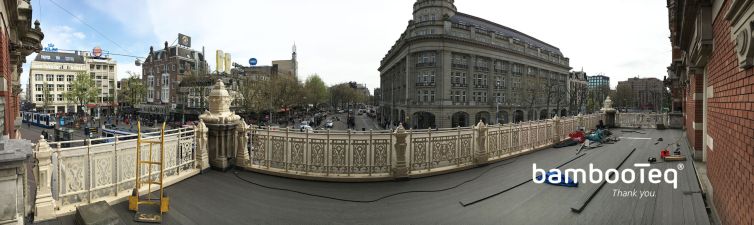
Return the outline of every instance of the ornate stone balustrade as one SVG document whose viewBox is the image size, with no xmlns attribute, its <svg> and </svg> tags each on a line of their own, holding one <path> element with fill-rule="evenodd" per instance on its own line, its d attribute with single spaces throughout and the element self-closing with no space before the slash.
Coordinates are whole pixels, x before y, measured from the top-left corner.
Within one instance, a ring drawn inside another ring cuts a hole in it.
<svg viewBox="0 0 754 225">
<path fill-rule="evenodd" d="M 49 218 L 73 212 L 76 206 L 103 200 L 110 202 L 116 202 L 121 201 L 131 194 L 134 187 L 136 159 L 136 140 L 135 135 L 117 137 L 48 143 L 42 139 L 35 147 L 35 154 L 40 165 L 46 165 L 40 169 L 47 176 L 40 176 L 38 183 L 42 189 L 48 188 L 53 199 L 37 203 L 37 208 L 47 208 L 52 210 L 37 211 L 38 217 L 43 218 Z M 195 135 L 195 130 L 188 128 L 165 131 L 165 184 L 169 185 L 197 174 L 199 170 L 197 161 Z M 147 133 L 141 138 L 147 140 L 159 138 L 159 133 Z M 153 146 L 152 161 L 157 160 L 159 156 L 159 146 Z M 149 160 L 149 155 L 148 151 L 141 151 L 141 160 Z M 142 176 L 148 177 L 146 164 L 141 166 Z M 159 169 L 154 166 L 152 175 L 155 180 L 159 174 Z M 149 149 L 149 145 L 145 143 L 141 149 Z"/>
<path fill-rule="evenodd" d="M 556 142 L 567 138 L 568 133 L 580 127 L 592 127 L 605 118 L 603 114 L 589 115 L 503 125 L 490 126 L 480 123 L 473 127 L 442 129 L 404 130 L 401 126 L 395 131 L 349 131 L 345 132 L 327 131 L 310 133 L 287 129 L 277 129 L 271 128 L 257 129 L 252 127 L 248 133 L 251 143 L 248 149 L 250 157 L 249 163 L 242 167 L 252 171 L 283 176 L 307 179 L 353 182 L 413 178 L 456 171 L 505 159 L 549 146 Z"/>
<path fill-rule="evenodd" d="M 620 127 L 631 128 L 635 127 L 648 128 L 656 128 L 659 123 L 667 127 L 671 125 L 670 124 L 668 114 L 664 113 L 663 114 L 653 113 L 618 113 L 616 116 L 617 126 Z"/>
</svg>

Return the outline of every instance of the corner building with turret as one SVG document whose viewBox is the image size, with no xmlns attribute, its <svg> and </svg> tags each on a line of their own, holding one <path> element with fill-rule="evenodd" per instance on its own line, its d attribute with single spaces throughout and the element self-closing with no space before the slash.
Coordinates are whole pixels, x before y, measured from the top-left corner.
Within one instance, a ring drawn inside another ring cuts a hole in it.
<svg viewBox="0 0 754 225">
<path fill-rule="evenodd" d="M 409 21 L 406 29 L 381 61 L 379 69 L 381 90 L 379 119 L 384 124 L 395 124 L 402 123 L 407 127 L 419 129 L 471 126 L 481 120 L 488 124 L 505 123 L 550 118 L 555 115 L 569 115 L 574 113 L 568 111 L 566 83 L 570 69 L 568 58 L 564 57 L 558 48 L 514 29 L 490 21 L 457 11 L 454 0 L 419 0 L 414 3 L 413 20 Z M 532 89 L 541 89 L 532 96 Z"/>
</svg>

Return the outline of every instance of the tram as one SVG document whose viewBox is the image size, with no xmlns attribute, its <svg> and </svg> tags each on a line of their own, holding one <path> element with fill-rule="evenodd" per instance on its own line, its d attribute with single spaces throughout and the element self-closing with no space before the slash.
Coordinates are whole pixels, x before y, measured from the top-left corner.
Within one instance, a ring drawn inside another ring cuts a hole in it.
<svg viewBox="0 0 754 225">
<path fill-rule="evenodd" d="M 22 123 L 29 123 L 32 125 L 40 127 L 45 128 L 51 129 L 55 127 L 56 118 L 54 114 L 44 113 L 40 112 L 24 111 L 22 113 Z"/>
</svg>

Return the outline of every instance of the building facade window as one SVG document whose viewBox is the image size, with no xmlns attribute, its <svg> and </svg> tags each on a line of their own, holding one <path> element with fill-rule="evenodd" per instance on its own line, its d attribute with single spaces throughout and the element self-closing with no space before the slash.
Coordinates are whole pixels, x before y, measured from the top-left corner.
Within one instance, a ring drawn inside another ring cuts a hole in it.
<svg viewBox="0 0 754 225">
<path fill-rule="evenodd" d="M 46 81 L 53 82 L 54 80 L 54 75 L 52 74 L 47 74 L 46 77 Z"/>
<path fill-rule="evenodd" d="M 44 77 L 43 74 L 35 74 L 35 81 L 43 81 Z"/>
</svg>

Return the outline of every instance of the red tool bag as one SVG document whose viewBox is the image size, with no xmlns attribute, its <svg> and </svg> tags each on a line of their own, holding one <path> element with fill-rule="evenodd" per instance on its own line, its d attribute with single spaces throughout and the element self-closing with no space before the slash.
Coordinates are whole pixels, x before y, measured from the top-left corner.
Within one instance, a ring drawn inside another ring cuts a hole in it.
<svg viewBox="0 0 754 225">
<path fill-rule="evenodd" d="M 664 159 L 665 157 L 670 156 L 670 152 L 666 149 L 663 149 L 661 152 L 660 156 Z"/>
</svg>

